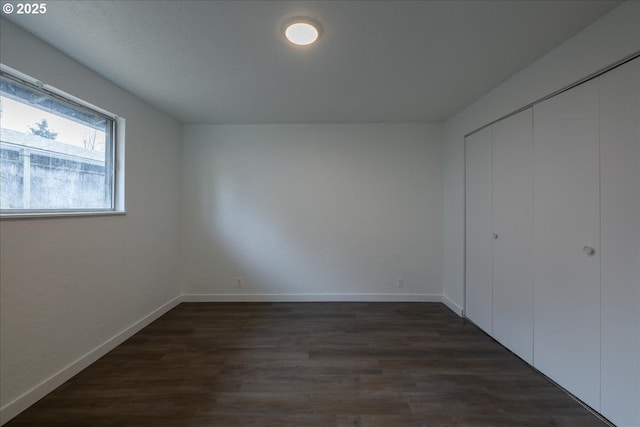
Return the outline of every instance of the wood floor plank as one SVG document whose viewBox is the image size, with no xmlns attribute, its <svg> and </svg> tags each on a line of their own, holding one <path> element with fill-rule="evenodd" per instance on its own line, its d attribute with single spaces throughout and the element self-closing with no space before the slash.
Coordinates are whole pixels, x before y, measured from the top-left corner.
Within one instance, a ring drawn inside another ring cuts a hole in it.
<svg viewBox="0 0 640 427">
<path fill-rule="evenodd" d="M 471 324 L 463 321 L 439 303 L 182 303 L 8 423 L 7 427 L 139 426 L 170 427 L 234 426 L 410 427 L 419 426 L 601 426 L 606 425 L 545 378 Z"/>
</svg>

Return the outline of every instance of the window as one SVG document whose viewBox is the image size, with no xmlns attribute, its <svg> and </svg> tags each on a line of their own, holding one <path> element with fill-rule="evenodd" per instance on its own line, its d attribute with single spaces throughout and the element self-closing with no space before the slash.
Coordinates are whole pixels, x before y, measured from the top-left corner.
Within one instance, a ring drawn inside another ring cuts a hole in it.
<svg viewBox="0 0 640 427">
<path fill-rule="evenodd" d="M 14 72 L 9 72 L 3 66 L 0 78 L 0 213 L 4 216 L 29 214 L 104 213 L 121 210 L 118 187 L 117 159 L 116 128 L 118 121 L 114 116 L 82 102 L 34 80 Z"/>
</svg>

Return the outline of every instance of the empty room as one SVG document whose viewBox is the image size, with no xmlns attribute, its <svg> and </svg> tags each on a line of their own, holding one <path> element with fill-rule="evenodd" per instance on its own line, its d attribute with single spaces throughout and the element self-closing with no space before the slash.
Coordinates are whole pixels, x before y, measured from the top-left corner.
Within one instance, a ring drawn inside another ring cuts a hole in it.
<svg viewBox="0 0 640 427">
<path fill-rule="evenodd" d="M 601 426 L 640 427 L 640 0 L 258 1 L 55 0 L 31 2 L 1 0 L 0 25 L 0 425 L 10 427 L 192 427 Z"/>
</svg>

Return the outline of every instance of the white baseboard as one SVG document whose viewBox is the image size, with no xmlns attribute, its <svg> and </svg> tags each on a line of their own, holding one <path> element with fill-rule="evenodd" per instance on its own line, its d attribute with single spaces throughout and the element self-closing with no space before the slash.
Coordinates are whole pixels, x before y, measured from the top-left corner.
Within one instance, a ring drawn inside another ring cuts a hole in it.
<svg viewBox="0 0 640 427">
<path fill-rule="evenodd" d="M 185 302 L 442 302 L 442 295 L 438 294 L 368 294 L 363 293 L 313 294 L 309 293 L 293 294 L 283 294 L 267 293 L 265 294 L 184 294 L 182 301 Z"/>
<path fill-rule="evenodd" d="M 455 313 L 460 317 L 464 317 L 464 309 L 448 297 L 446 295 L 442 295 L 441 298 L 441 302 L 444 304 Z"/>
<path fill-rule="evenodd" d="M 0 410 L 0 425 L 3 425 L 29 407 L 100 358 L 155 320 L 177 305 L 182 301 L 182 296 L 178 296 L 172 300 L 162 305 L 141 319 L 60 370 L 51 376 L 5 405 Z"/>
</svg>

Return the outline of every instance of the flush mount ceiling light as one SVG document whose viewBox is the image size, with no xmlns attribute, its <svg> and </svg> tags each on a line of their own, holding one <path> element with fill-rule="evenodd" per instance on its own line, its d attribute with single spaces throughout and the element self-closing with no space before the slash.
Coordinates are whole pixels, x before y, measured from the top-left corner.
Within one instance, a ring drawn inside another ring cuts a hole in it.
<svg viewBox="0 0 640 427">
<path fill-rule="evenodd" d="M 320 32 L 320 27 L 318 23 L 311 19 L 302 17 L 297 17 L 286 20 L 283 24 L 283 31 L 285 36 L 291 43 L 302 46 L 312 44 L 318 39 Z"/>
</svg>

